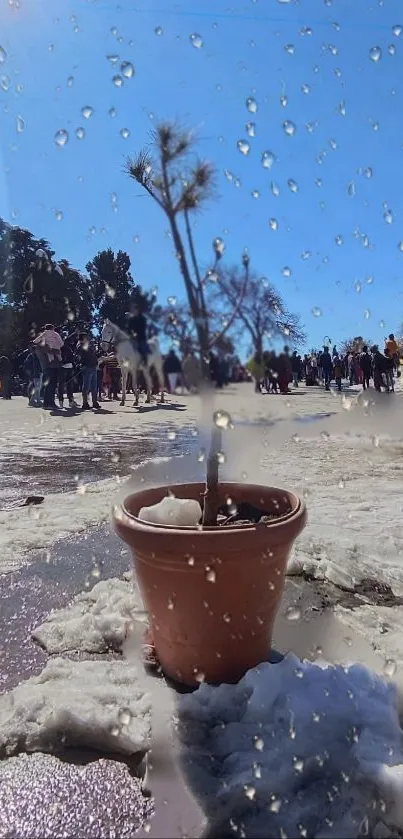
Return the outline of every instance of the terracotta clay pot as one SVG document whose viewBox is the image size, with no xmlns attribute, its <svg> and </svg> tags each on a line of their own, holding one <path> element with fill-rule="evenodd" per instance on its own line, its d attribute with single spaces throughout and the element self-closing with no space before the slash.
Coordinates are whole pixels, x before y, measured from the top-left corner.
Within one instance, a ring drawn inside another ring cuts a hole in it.
<svg viewBox="0 0 403 839">
<path fill-rule="evenodd" d="M 140 508 L 158 503 L 170 490 L 176 497 L 201 500 L 205 487 L 201 482 L 148 489 L 129 496 L 114 513 L 114 525 L 118 534 L 131 548 L 138 582 L 150 619 L 156 651 L 166 675 L 191 686 L 205 680 L 211 682 L 237 682 L 248 669 L 269 658 L 274 621 L 282 596 L 287 559 L 293 543 L 306 524 L 306 507 L 294 493 L 273 487 L 223 482 L 219 485 L 223 505 L 231 497 L 237 504 L 248 502 L 268 513 L 275 512 L 279 517 L 264 523 L 202 529 L 145 523 L 137 518 Z"/>
</svg>

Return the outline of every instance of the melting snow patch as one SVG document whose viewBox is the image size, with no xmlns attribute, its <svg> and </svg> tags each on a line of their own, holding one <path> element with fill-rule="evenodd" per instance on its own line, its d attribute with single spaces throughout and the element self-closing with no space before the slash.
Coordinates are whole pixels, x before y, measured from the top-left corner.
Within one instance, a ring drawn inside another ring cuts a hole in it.
<svg viewBox="0 0 403 839">
<path fill-rule="evenodd" d="M 120 651 L 128 634 L 133 632 L 140 622 L 139 632 L 143 632 L 147 619 L 139 592 L 131 583 L 117 579 L 103 580 L 95 585 L 91 591 L 80 593 L 68 607 L 51 613 L 42 624 L 33 631 L 32 637 L 52 655 L 74 650 L 95 653 L 104 653 L 110 650 Z"/>
<path fill-rule="evenodd" d="M 141 678 L 136 667 L 126 662 L 118 661 L 74 661 L 56 658 L 49 662 L 40 675 L 23 682 L 10 692 L 0 696 L 0 759 L 24 751 L 54 751 L 61 746 L 73 746 L 107 752 L 130 754 L 146 751 L 150 747 L 151 725 L 151 698 L 141 685 Z"/>
<path fill-rule="evenodd" d="M 182 697 L 179 704 L 179 732 L 182 745 L 181 762 L 190 787 L 202 806 L 209 821 L 211 836 L 243 835 L 257 837 L 357 837 L 361 835 L 376 835 L 383 826 L 403 828 L 403 807 L 397 804 L 403 793 L 403 740 L 397 712 L 395 688 L 359 664 L 346 668 L 301 662 L 290 653 L 281 663 L 261 665 L 249 671 L 238 684 L 215 687 L 203 684 L 193 694 Z"/>
</svg>

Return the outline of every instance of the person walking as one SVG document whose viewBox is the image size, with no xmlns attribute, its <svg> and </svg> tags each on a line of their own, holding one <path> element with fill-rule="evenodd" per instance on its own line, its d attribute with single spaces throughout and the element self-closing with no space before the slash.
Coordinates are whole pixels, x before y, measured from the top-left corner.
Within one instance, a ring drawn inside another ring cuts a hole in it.
<svg viewBox="0 0 403 839">
<path fill-rule="evenodd" d="M 360 356 L 360 366 L 362 373 L 362 379 L 363 389 L 365 390 L 370 387 L 370 381 L 372 369 L 372 359 L 370 354 L 368 351 L 368 347 L 364 344 L 363 350 Z"/>
<path fill-rule="evenodd" d="M 330 391 L 330 384 L 332 376 L 333 369 L 333 365 L 328 346 L 324 346 L 323 352 L 320 356 L 320 366 L 322 370 L 325 390 Z"/>
<path fill-rule="evenodd" d="M 147 320 L 137 304 L 133 304 L 127 316 L 127 325 L 129 334 L 133 342 L 134 347 L 140 354 L 143 364 L 147 366 L 149 351 L 147 340 Z"/>
<path fill-rule="evenodd" d="M 28 379 L 28 403 L 29 407 L 42 407 L 41 397 L 42 379 L 42 367 L 38 356 L 39 348 L 34 346 L 32 340 L 31 341 L 27 357 L 24 364 L 24 372 Z"/>
<path fill-rule="evenodd" d="M 61 350 L 61 365 L 58 372 L 58 388 L 57 388 L 59 404 L 60 408 L 63 408 L 64 398 L 64 392 L 66 391 L 69 407 L 73 409 L 78 407 L 74 397 L 74 366 L 75 358 L 73 349 L 70 342 L 76 338 L 76 332 L 72 336 L 67 337 Z"/>
<path fill-rule="evenodd" d="M 343 366 L 340 357 L 336 354 L 333 358 L 333 373 L 335 380 L 338 392 L 342 392 L 342 386 Z"/>
<path fill-rule="evenodd" d="M 43 408 L 50 410 L 57 410 L 57 406 L 55 403 L 55 398 L 58 379 L 58 372 L 61 365 L 61 350 L 64 344 L 63 340 L 56 330 L 53 324 L 46 324 L 43 331 L 33 341 L 34 346 L 42 348 L 45 352 L 43 373 L 44 399 Z"/>
<path fill-rule="evenodd" d="M 385 357 L 386 355 L 386 349 L 388 352 L 388 356 L 392 359 L 394 364 L 394 368 L 397 369 L 399 364 L 399 349 L 398 344 L 393 333 L 391 333 L 388 338 L 385 342 Z"/>
<path fill-rule="evenodd" d="M 183 360 L 182 367 L 185 384 L 189 391 L 194 393 L 199 389 L 202 378 L 201 364 L 199 360 L 192 349 L 189 349 L 186 353 Z"/>
<path fill-rule="evenodd" d="M 87 400 L 90 393 L 92 401 L 92 408 L 98 410 L 102 407 L 98 402 L 97 369 L 98 361 L 95 347 L 88 333 L 83 332 L 79 334 L 79 339 L 76 349 L 81 364 L 82 382 L 82 410 L 92 410 Z"/>
<path fill-rule="evenodd" d="M 291 358 L 291 364 L 293 383 L 294 387 L 299 387 L 299 383 L 301 371 L 301 362 L 300 358 L 297 353 L 297 351 L 294 351 Z"/>
<path fill-rule="evenodd" d="M 380 351 L 378 345 L 373 345 L 372 349 L 371 347 L 373 362 L 373 373 L 374 383 L 375 389 L 379 392 L 381 392 L 381 389 L 384 385 L 384 381 L 383 376 L 385 375 L 387 367 L 387 362 L 386 358 Z"/>
<path fill-rule="evenodd" d="M 180 379 L 182 379 L 182 363 L 172 347 L 164 361 L 163 370 L 168 380 L 170 394 L 175 394 Z"/>
<path fill-rule="evenodd" d="M 385 374 L 386 386 L 387 392 L 394 392 L 394 381 L 395 359 L 390 355 L 390 351 L 388 347 L 386 347 L 384 352 L 385 360 Z"/>
</svg>

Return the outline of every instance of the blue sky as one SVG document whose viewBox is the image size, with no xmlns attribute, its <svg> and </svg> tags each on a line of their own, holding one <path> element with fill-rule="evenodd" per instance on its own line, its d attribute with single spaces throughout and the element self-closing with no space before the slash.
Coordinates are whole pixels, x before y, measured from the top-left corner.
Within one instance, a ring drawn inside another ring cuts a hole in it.
<svg viewBox="0 0 403 839">
<path fill-rule="evenodd" d="M 108 246 L 129 251 L 134 277 L 146 288 L 158 285 L 160 301 L 173 294 L 183 298 L 182 283 L 163 216 L 123 172 L 124 157 L 146 143 L 155 119 L 177 117 L 198 131 L 201 154 L 214 162 L 218 170 L 218 199 L 197 220 L 197 243 L 202 264 L 208 267 L 213 237 L 222 236 L 228 263 L 239 261 L 243 248 L 248 247 L 254 269 L 278 286 L 289 308 L 300 313 L 309 335 L 308 346 L 320 344 L 326 334 L 336 341 L 352 334 L 363 334 L 380 341 L 403 320 L 402 281 L 403 243 L 403 134 L 401 116 L 403 109 L 403 9 L 399 0 L 299 0 L 246 0 L 228 5 L 226 0 L 175 3 L 170 0 L 111 3 L 61 0 L 14 0 L 0 6 L 0 44 L 8 55 L 0 66 L 1 141 L 0 216 L 49 239 L 57 254 L 81 269 L 98 250 Z M 123 61 L 132 61 L 136 73 L 119 88 L 112 81 Z M 70 139 L 62 149 L 53 141 L 58 130 L 67 130 Z M 265 150 L 276 157 L 270 170 L 261 165 Z M 251 149 L 246 156 L 237 149 L 238 140 L 248 140 Z M 283 129 L 286 119 L 297 127 L 292 137 Z M 248 112 L 246 99 L 256 100 L 257 113 Z M 95 110 L 88 120 L 80 112 L 87 105 Z M 255 122 L 255 137 L 248 137 L 247 122 Z M 76 129 L 85 128 L 85 137 L 77 140 Z M 115 65 L 107 58 L 108 54 L 120 57 Z M 120 133 L 123 128 L 131 132 L 125 140 Z"/>
</svg>

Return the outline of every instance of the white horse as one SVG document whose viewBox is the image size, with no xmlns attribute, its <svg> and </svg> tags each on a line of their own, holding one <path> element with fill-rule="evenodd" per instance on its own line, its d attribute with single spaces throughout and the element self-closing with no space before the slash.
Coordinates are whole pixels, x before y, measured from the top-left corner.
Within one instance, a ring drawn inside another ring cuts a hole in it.
<svg viewBox="0 0 403 839">
<path fill-rule="evenodd" d="M 151 368 L 154 367 L 158 378 L 162 404 L 164 400 L 164 384 L 163 363 L 158 340 L 155 336 L 147 341 L 150 351 L 145 365 L 140 353 L 134 347 L 129 335 L 106 318 L 101 335 L 101 349 L 106 352 L 115 350 L 122 377 L 122 399 L 120 405 L 124 407 L 126 399 L 128 372 L 131 372 L 135 397 L 134 407 L 139 405 L 139 391 L 137 379 L 138 371 L 141 370 L 145 378 L 147 389 L 146 404 L 151 402 L 152 389 Z"/>
</svg>

